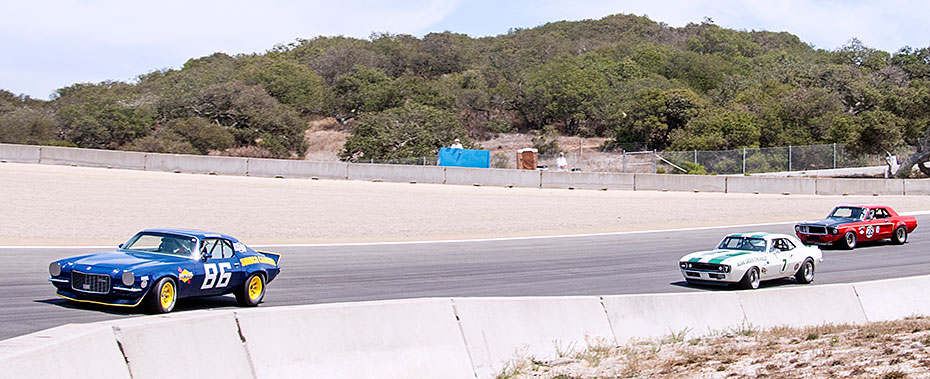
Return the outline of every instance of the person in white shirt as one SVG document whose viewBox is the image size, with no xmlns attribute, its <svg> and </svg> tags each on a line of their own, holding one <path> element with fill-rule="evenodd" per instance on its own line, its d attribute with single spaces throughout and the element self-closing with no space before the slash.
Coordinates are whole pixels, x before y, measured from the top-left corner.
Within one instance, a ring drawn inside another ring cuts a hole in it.
<svg viewBox="0 0 930 379">
<path fill-rule="evenodd" d="M 566 171 L 567 169 L 567 160 L 564 156 L 564 152 L 560 152 L 556 162 L 557 166 L 557 171 Z"/>
<path fill-rule="evenodd" d="M 463 145 L 461 144 L 460 140 L 456 138 L 454 141 L 454 142 L 450 147 L 450 148 L 457 149 L 463 149 Z"/>
</svg>

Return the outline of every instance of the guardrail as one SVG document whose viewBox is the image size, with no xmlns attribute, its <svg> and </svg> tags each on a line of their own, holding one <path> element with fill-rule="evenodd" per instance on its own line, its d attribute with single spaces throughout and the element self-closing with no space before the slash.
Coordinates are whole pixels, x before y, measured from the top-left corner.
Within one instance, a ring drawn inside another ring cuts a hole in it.
<svg viewBox="0 0 930 379">
<path fill-rule="evenodd" d="M 500 298 L 435 298 L 227 310 L 194 311 L 85 324 L 69 324 L 0 342 L 0 371 L 7 377 L 52 377 L 74 372 L 83 377 L 116 378 L 162 378 L 166 372 L 182 372 L 185 377 L 275 378 L 312 376 L 331 378 L 377 377 L 382 378 L 490 378 L 500 373 L 510 361 L 532 356 L 543 360 L 597 345 L 623 345 L 632 339 L 655 338 L 683 332 L 691 337 L 748 327 L 763 329 L 778 326 L 800 327 L 827 324 L 852 324 L 899 319 L 917 315 L 930 315 L 930 276 L 913 277 L 848 284 L 823 285 L 743 291 L 602 296 Z"/>
<path fill-rule="evenodd" d="M 484 169 L 449 167 L 370 164 L 335 162 L 328 162 L 148 153 L 57 147 L 0 144 L 0 160 L 10 162 L 67 165 L 173 172 L 292 178 L 307 178 L 491 186 L 609 190 L 641 190 L 826 195 L 930 195 L 930 179 L 854 179 L 716 176 L 535 171 L 503 169 Z"/>
</svg>

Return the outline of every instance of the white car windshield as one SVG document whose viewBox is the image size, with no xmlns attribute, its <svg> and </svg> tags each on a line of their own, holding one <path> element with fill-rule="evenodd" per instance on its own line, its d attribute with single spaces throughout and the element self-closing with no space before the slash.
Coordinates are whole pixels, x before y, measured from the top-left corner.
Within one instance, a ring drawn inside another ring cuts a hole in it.
<svg viewBox="0 0 930 379">
<path fill-rule="evenodd" d="M 719 244 L 718 249 L 738 250 L 755 251 L 764 252 L 766 248 L 766 241 L 762 238 L 728 236 Z"/>
<path fill-rule="evenodd" d="M 830 215 L 829 218 L 846 218 L 861 219 L 864 214 L 863 208 L 855 207 L 836 207 Z"/>
</svg>

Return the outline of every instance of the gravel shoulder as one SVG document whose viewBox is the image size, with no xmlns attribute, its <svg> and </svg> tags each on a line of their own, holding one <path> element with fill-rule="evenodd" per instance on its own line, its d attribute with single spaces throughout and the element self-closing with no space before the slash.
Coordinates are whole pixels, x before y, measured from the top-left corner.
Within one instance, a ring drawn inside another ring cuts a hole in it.
<svg viewBox="0 0 930 379">
<path fill-rule="evenodd" d="M 601 233 L 792 221 L 821 218 L 835 205 L 845 203 L 884 203 L 900 211 L 917 211 L 930 209 L 926 197 L 887 196 L 883 197 L 739 194 L 640 191 L 598 191 L 485 187 L 219 176 L 31 164 L 0 163 L 0 246 L 116 245 L 142 228 L 177 227 L 217 231 L 234 235 L 250 244 L 335 243 L 461 239 Z"/>
</svg>

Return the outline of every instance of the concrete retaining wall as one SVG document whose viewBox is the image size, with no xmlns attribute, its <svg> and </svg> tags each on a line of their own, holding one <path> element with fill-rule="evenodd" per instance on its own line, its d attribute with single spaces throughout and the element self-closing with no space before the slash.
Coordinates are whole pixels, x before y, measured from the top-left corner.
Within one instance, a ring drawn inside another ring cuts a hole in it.
<svg viewBox="0 0 930 379">
<path fill-rule="evenodd" d="M 238 312 L 238 320 L 258 378 L 293 378 L 302 377 L 337 378 L 475 378 L 449 299 L 419 299 L 415 300 L 319 305 L 265 309 Z"/>
<path fill-rule="evenodd" d="M 348 164 L 343 162 L 319 162 L 296 160 L 268 159 L 248 158 L 248 176 L 267 177 L 302 178 L 339 179 L 344 180 L 348 178 L 347 168 Z"/>
<path fill-rule="evenodd" d="M 898 179 L 816 179 L 816 194 L 821 195 L 904 195 L 904 180 Z"/>
<path fill-rule="evenodd" d="M 0 161 L 3 161 L 19 163 L 39 163 L 40 159 L 40 146 L 8 144 L 0 144 Z"/>
<path fill-rule="evenodd" d="M 110 325 L 102 324 L 70 324 L 6 340 L 0 342 L 0 376 L 7 378 L 46 378 L 69 377 L 112 379 L 129 379 L 130 375 L 125 360 L 115 339 Z"/>
<path fill-rule="evenodd" d="M 925 196 L 930 195 L 930 179 L 908 179 L 904 181 L 905 191 L 905 195 Z"/>
<path fill-rule="evenodd" d="M 816 194 L 816 179 L 804 178 L 780 178 L 758 177 L 745 177 L 731 176 L 726 178 L 726 192 L 731 193 L 747 193 L 790 194 L 807 194 L 811 195 Z"/>
<path fill-rule="evenodd" d="M 543 171 L 541 174 L 541 187 L 546 188 L 573 188 L 577 189 L 612 190 L 634 190 L 634 174 L 600 173 L 567 172 L 547 171 Z"/>
<path fill-rule="evenodd" d="M 814 326 L 824 324 L 850 324 L 896 319 L 916 315 L 930 316 L 930 276 L 915 277 L 850 284 L 801 286 L 744 291 L 573 297 L 419 299 L 268 308 L 180 312 L 164 316 L 139 317 L 89 324 L 67 325 L 0 342 L 0 372 L 5 377 L 54 377 L 66 372 L 97 378 L 164 378 L 166 362 L 190 377 L 269 378 L 288 377 L 491 378 L 505 371 L 508 363 L 531 356 L 538 360 L 551 360 L 595 346 L 623 344 L 638 338 L 657 338 L 670 335 L 694 337 L 739 328 L 764 329 L 777 326 Z"/>
<path fill-rule="evenodd" d="M 146 153 L 105 150 L 72 148 L 66 147 L 54 147 L 42 146 L 40 153 L 40 159 L 39 163 L 45 164 L 66 165 L 73 165 L 89 167 L 109 167 L 123 169 L 128 169 L 143 170 L 146 166 Z"/>
<path fill-rule="evenodd" d="M 492 169 L 445 167 L 445 184 L 468 185 L 499 186 L 508 186 L 530 188 L 540 188 L 540 171 L 526 170 Z"/>
<path fill-rule="evenodd" d="M 551 297 L 543 298 L 453 298 L 456 315 L 460 321 L 462 332 L 478 378 L 489 378 L 501 373 L 509 362 L 532 356 L 542 359 L 549 359 L 584 350 L 591 346 L 614 346 L 616 342 L 611 332 L 609 322 L 598 297 Z"/>
<path fill-rule="evenodd" d="M 0 160 L 19 163 L 35 163 L 192 173 L 206 173 L 268 177 L 340 179 L 395 182 L 440 183 L 459 185 L 506 186 L 530 188 L 556 188 L 628 190 L 685 191 L 747 193 L 775 193 L 833 195 L 930 195 L 930 179 L 905 180 L 895 179 L 828 179 L 685 175 L 592 173 L 395 165 L 351 164 L 340 162 L 313 162 L 309 161 L 146 153 L 91 149 L 0 144 Z"/>
<path fill-rule="evenodd" d="M 407 183 L 411 182 L 440 184 L 444 183 L 445 168 L 436 166 L 402 165 L 360 164 L 348 164 L 348 179 L 368 181 L 376 180 L 381 181 Z"/>
<path fill-rule="evenodd" d="M 689 336 L 700 336 L 720 331 L 726 331 L 745 325 L 745 317 L 736 292 L 704 292 L 702 293 L 688 293 L 604 296 L 603 302 L 617 342 L 622 345 L 635 338 L 660 338 L 672 334 L 683 333 Z"/>
<path fill-rule="evenodd" d="M 720 176 L 688 175 L 645 174 L 635 174 L 635 190 L 653 190 L 716 192 L 727 192 L 726 177 Z"/>
<path fill-rule="evenodd" d="M 852 284 L 837 284 L 835 285 L 820 285 L 789 288 L 769 289 L 739 292 L 739 302 L 742 307 L 748 325 L 759 328 L 768 328 L 779 326 L 801 327 L 833 323 L 838 324 L 859 324 L 868 322 Z"/>
<path fill-rule="evenodd" d="M 145 166 L 145 170 L 150 171 L 176 172 L 191 173 L 210 173 L 226 175 L 246 175 L 248 171 L 248 159 L 244 158 L 213 156 L 203 156 L 172 154 L 147 154 Z"/>
<path fill-rule="evenodd" d="M 892 279 L 859 283 L 853 285 L 863 308 L 866 318 L 870 321 L 881 321 L 896 320 L 917 315 L 930 315 L 930 276 L 921 276 L 908 278 Z"/>
</svg>

